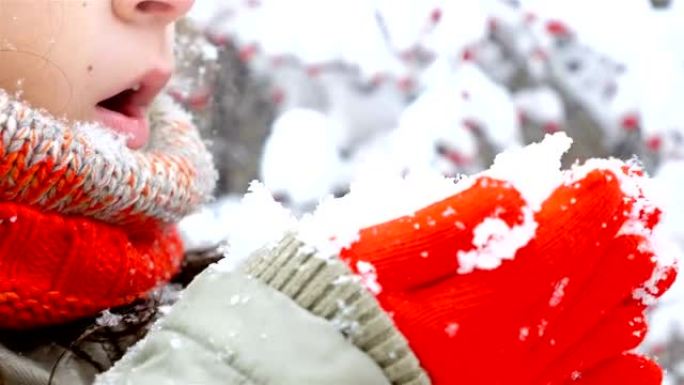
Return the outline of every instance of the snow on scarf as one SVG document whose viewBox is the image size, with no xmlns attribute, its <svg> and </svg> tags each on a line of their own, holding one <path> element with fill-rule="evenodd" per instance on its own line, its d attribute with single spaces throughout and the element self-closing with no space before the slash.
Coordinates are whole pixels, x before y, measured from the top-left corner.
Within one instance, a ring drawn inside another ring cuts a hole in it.
<svg viewBox="0 0 684 385">
<path fill-rule="evenodd" d="M 0 90 L 0 328 L 22 328 L 49 325 L 93 315 L 106 308 L 129 303 L 171 276 L 177 269 L 183 256 L 182 244 L 172 224 L 209 198 L 217 177 L 211 158 L 188 116 L 166 97 L 160 97 L 150 114 L 152 134 L 149 146 L 144 151 L 132 151 L 125 146 L 125 139 L 96 124 L 72 124 L 54 119 L 41 110 L 33 109 Z"/>
</svg>

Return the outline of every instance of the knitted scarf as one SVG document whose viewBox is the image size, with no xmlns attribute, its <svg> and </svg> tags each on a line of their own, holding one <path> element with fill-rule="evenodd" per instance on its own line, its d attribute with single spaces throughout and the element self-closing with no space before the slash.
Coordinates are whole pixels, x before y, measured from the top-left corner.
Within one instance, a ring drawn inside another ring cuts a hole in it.
<svg viewBox="0 0 684 385">
<path fill-rule="evenodd" d="M 149 145 L 143 151 L 132 151 L 125 146 L 125 139 L 94 123 L 72 124 L 53 118 L 43 111 L 34 109 L 0 90 L 0 328 L 28 328 L 57 324 L 96 314 L 106 308 L 126 304 L 143 295 L 176 272 L 182 259 L 182 243 L 172 224 L 209 198 L 217 179 L 212 160 L 189 117 L 167 97 L 161 96 L 150 113 L 152 133 Z"/>
</svg>

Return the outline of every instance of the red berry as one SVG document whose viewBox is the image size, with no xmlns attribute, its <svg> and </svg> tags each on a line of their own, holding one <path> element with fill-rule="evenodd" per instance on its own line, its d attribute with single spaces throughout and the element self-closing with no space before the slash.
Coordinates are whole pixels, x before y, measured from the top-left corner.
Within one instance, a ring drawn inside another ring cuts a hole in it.
<svg viewBox="0 0 684 385">
<path fill-rule="evenodd" d="M 229 36 L 225 34 L 221 34 L 213 32 L 208 32 L 205 36 L 208 41 L 212 44 L 219 47 L 224 47 L 230 45 L 231 41 L 231 40 Z"/>
<path fill-rule="evenodd" d="M 548 122 L 543 125 L 543 131 L 546 133 L 554 133 L 560 131 L 560 125 L 556 122 L 555 122 L 551 121 L 553 122 Z"/>
<path fill-rule="evenodd" d="M 276 88 L 272 91 L 271 95 L 271 99 L 272 103 L 276 105 L 280 105 L 284 102 L 286 95 L 285 91 L 281 88 Z"/>
<path fill-rule="evenodd" d="M 646 144 L 649 150 L 654 151 L 652 152 L 657 152 L 661 149 L 663 144 L 663 140 L 661 136 L 654 136 L 647 139 Z"/>
<path fill-rule="evenodd" d="M 472 119 L 467 118 L 462 121 L 463 126 L 468 130 L 474 133 L 480 133 L 482 129 L 480 124 L 476 121 Z"/>
<path fill-rule="evenodd" d="M 409 92 L 413 90 L 415 86 L 414 80 L 410 77 L 407 76 L 400 79 L 399 78 L 398 84 L 397 84 L 400 90 L 404 92 Z"/>
<path fill-rule="evenodd" d="M 208 87 L 202 87 L 196 90 L 195 90 L 188 95 L 185 102 L 188 107 L 193 110 L 198 111 L 205 110 L 210 104 L 213 95 L 212 90 Z"/>
<path fill-rule="evenodd" d="M 548 59 L 548 55 L 546 51 L 543 49 L 539 47 L 536 47 L 532 52 L 532 58 L 537 59 L 542 61 L 546 61 Z"/>
<path fill-rule="evenodd" d="M 498 21 L 497 19 L 492 17 L 488 21 L 488 27 L 490 32 L 495 32 L 498 28 Z"/>
<path fill-rule="evenodd" d="M 323 68 L 323 66 L 319 64 L 312 64 L 307 67 L 306 70 L 308 76 L 314 78 L 318 77 L 321 73 Z"/>
<path fill-rule="evenodd" d="M 430 15 L 430 21 L 434 24 L 436 24 L 440 22 L 442 18 L 443 14 L 442 10 L 439 8 L 437 8 L 433 10 Z"/>
<path fill-rule="evenodd" d="M 558 20 L 549 20 L 546 24 L 546 29 L 548 33 L 555 37 L 567 37 L 571 35 L 570 29 L 562 22 Z"/>
<path fill-rule="evenodd" d="M 464 61 L 471 61 L 475 60 L 475 54 L 474 49 L 470 48 L 466 48 L 462 51 L 461 55 L 461 59 Z"/>
<path fill-rule="evenodd" d="M 272 66 L 277 68 L 278 67 L 282 66 L 285 62 L 286 60 L 284 56 L 280 55 L 275 55 L 277 56 L 273 56 L 270 61 Z"/>
<path fill-rule="evenodd" d="M 640 118 L 638 114 L 636 113 L 629 113 L 622 118 L 621 123 L 621 127 L 625 130 L 629 132 L 632 132 L 638 130 L 641 125 Z"/>
<path fill-rule="evenodd" d="M 252 44 L 245 46 L 240 49 L 238 54 L 240 59 L 243 63 L 247 63 L 251 61 L 256 55 L 258 51 L 258 48 L 256 44 Z"/>
<path fill-rule="evenodd" d="M 385 75 L 381 73 L 376 73 L 378 74 L 373 75 L 370 81 L 370 83 L 374 86 L 378 86 L 380 85 L 386 80 L 386 76 Z"/>
</svg>

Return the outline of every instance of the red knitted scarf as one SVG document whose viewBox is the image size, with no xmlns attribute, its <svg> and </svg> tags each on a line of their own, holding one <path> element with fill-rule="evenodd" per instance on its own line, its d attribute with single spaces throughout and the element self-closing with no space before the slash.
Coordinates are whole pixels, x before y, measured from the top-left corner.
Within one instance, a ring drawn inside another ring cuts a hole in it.
<svg viewBox="0 0 684 385">
<path fill-rule="evenodd" d="M 166 98 L 161 98 L 150 116 L 153 132 L 150 145 L 143 151 L 130 151 L 124 144 L 124 140 L 95 124 L 68 125 L 13 99 L 0 89 L 0 328 L 24 329 L 61 323 L 96 314 L 104 309 L 129 303 L 168 279 L 178 270 L 183 254 L 182 243 L 172 224 L 208 198 L 216 178 L 210 157 L 188 117 Z"/>
</svg>

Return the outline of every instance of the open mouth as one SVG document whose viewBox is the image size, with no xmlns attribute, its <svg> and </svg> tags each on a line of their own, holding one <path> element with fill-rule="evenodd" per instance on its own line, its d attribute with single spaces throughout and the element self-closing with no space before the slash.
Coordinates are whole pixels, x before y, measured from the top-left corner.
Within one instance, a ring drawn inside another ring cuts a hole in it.
<svg viewBox="0 0 684 385">
<path fill-rule="evenodd" d="M 151 71 L 137 82 L 112 96 L 97 103 L 96 108 L 97 119 L 104 125 L 116 132 L 126 137 L 126 145 L 133 149 L 139 149 L 145 146 L 149 140 L 150 134 L 150 129 L 147 117 L 147 109 L 168 81 L 170 77 L 170 73 L 162 71 Z"/>
<path fill-rule="evenodd" d="M 139 86 L 138 89 L 132 88 L 124 91 L 98 103 L 97 106 L 104 109 L 119 113 L 125 116 L 133 118 L 139 118 L 140 108 L 137 108 L 133 102 L 136 92 L 139 91 Z"/>
</svg>

